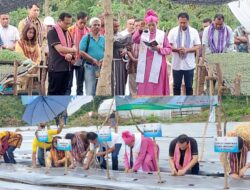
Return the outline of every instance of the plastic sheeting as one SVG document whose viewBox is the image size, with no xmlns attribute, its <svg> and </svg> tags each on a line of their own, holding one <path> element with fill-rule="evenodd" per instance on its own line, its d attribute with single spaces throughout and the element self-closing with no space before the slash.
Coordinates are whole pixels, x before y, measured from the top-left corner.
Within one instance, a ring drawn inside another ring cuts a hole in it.
<svg viewBox="0 0 250 190">
<path fill-rule="evenodd" d="M 166 173 L 162 173 L 162 178 L 168 182 L 161 184 L 157 184 L 158 180 L 156 175 L 141 173 L 126 174 L 122 172 L 117 172 L 111 171 L 111 178 L 109 181 L 106 176 L 106 172 L 103 170 L 94 170 L 84 171 L 80 168 L 75 170 L 69 171 L 67 175 L 64 174 L 63 168 L 57 168 L 52 170 L 47 174 L 45 174 L 45 169 L 33 169 L 26 167 L 15 166 L 11 167 L 7 167 L 1 164 L 0 169 L 1 170 L 0 177 L 3 180 L 8 180 L 26 183 L 24 184 L 47 186 L 56 186 L 73 188 L 82 187 L 91 187 L 115 190 L 115 189 L 124 190 L 163 190 L 178 189 L 182 190 L 187 189 L 201 189 L 205 190 L 218 189 L 222 189 L 224 184 L 223 182 L 224 178 L 217 178 L 205 176 L 190 176 L 188 175 L 184 177 L 173 177 Z M 229 179 L 230 189 L 235 190 L 247 190 L 249 187 L 249 179 L 245 179 L 240 181 L 230 180 Z"/>
<path fill-rule="evenodd" d="M 249 20 L 250 16 L 250 1 L 248 0 L 240 0 L 238 1 L 232 2 L 228 4 L 229 7 L 235 16 L 244 27 L 250 32 L 250 24 Z"/>
</svg>

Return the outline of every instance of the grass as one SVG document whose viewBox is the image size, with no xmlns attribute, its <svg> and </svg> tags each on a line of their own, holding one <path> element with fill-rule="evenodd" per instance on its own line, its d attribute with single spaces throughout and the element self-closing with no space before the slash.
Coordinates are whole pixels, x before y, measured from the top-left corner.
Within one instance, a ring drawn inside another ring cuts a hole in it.
<svg viewBox="0 0 250 190">
<path fill-rule="evenodd" d="M 21 97 L 6 96 L 2 96 L 0 99 L 0 103 L 1 107 L 0 112 L 0 127 L 12 127 L 23 126 L 27 125 L 22 121 L 22 116 L 26 107 L 21 103 Z M 85 105 L 78 111 L 69 117 L 69 121 L 68 126 L 72 127 L 75 126 L 82 126 L 101 125 L 106 118 L 103 116 L 98 115 L 98 108 L 102 101 L 106 99 L 113 98 L 111 97 L 95 97 L 94 101 L 91 102 Z M 225 111 L 226 112 L 222 112 L 222 118 L 226 118 L 228 122 L 233 121 L 239 122 L 240 121 L 250 121 L 250 114 L 249 97 L 244 97 L 226 96 L 222 98 L 222 106 Z M 165 123 L 169 123 L 206 122 L 208 118 L 209 113 L 209 109 L 202 109 L 201 113 L 187 116 L 183 117 L 177 117 L 170 119 L 164 119 L 154 115 L 153 114 L 149 116 L 145 117 L 135 117 L 134 120 L 131 118 L 118 118 L 119 125 L 131 125 L 145 123 L 153 123 L 158 122 Z M 88 113 L 92 111 L 94 116 L 90 117 Z M 55 125 L 55 120 L 49 123 Z"/>
<path fill-rule="evenodd" d="M 0 107 L 1 105 L 0 114 L 0 127 L 17 126 L 21 126 L 26 124 L 22 121 L 22 116 L 24 112 L 25 108 L 26 107 L 22 105 L 20 97 L 6 96 L 2 97 L 0 97 Z"/>
</svg>

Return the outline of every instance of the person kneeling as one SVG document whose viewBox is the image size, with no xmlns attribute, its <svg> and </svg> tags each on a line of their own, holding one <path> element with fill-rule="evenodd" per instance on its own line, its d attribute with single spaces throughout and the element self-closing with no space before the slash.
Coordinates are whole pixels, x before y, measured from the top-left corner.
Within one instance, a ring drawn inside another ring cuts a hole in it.
<svg viewBox="0 0 250 190">
<path fill-rule="evenodd" d="M 93 132 L 89 132 L 87 135 L 87 139 L 89 140 L 90 144 L 90 151 L 88 152 L 86 161 L 84 167 L 85 170 L 89 169 L 92 165 L 97 164 L 96 162 L 98 162 L 98 165 L 100 165 L 101 169 L 105 169 L 107 168 L 106 163 L 106 156 L 111 153 L 112 155 L 112 170 L 118 170 L 118 158 L 119 152 L 121 148 L 122 144 L 118 134 L 114 133 L 112 133 L 112 140 L 111 142 L 103 143 L 99 143 L 98 140 L 98 136 L 97 134 Z M 96 159 L 97 157 L 97 161 Z"/>
<path fill-rule="evenodd" d="M 198 148 L 197 141 L 193 138 L 189 137 L 186 135 L 181 135 L 175 139 L 170 143 L 169 152 L 169 159 L 171 172 L 173 176 L 184 176 L 187 172 L 196 175 L 198 175 L 199 171 L 198 154 Z"/>
<path fill-rule="evenodd" d="M 50 151 L 50 152 L 47 159 L 47 166 L 50 167 L 64 167 L 67 162 L 67 166 L 71 169 L 75 168 L 74 167 L 73 159 L 71 153 L 68 151 L 63 151 L 57 150 L 57 140 L 62 138 L 58 136 L 55 136 L 52 141 L 52 145 Z"/>
<path fill-rule="evenodd" d="M 14 152 L 16 148 L 20 148 L 23 139 L 21 134 L 15 133 L 16 132 L 2 131 L 4 132 L 0 132 L 0 155 L 4 155 L 3 156 L 5 163 L 17 164 L 16 163 L 16 161 L 14 157 Z"/>
<path fill-rule="evenodd" d="M 155 146 L 153 140 L 149 138 L 145 138 L 142 134 L 132 134 L 128 131 L 126 131 L 122 133 L 122 137 L 126 145 L 125 147 L 124 162 L 125 168 L 125 172 L 136 172 L 140 170 L 144 171 L 145 172 L 150 172 L 157 171 L 157 161 L 159 157 L 159 148 L 160 147 L 156 146 L 157 151 L 154 147 Z M 155 156 L 155 152 L 156 150 L 157 152 L 157 159 Z"/>
<path fill-rule="evenodd" d="M 247 164 L 247 159 L 248 151 L 249 151 L 245 141 L 240 137 L 238 137 L 238 141 L 239 151 L 238 153 L 230 153 L 229 156 L 230 166 L 231 170 L 230 175 L 235 179 L 240 179 L 244 177 L 246 172 L 250 167 L 250 163 Z"/>
</svg>

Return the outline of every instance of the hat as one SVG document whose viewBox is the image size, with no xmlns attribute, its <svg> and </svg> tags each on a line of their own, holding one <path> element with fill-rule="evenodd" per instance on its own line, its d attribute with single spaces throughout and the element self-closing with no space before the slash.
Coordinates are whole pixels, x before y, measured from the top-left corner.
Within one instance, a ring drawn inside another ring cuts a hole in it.
<svg viewBox="0 0 250 190">
<path fill-rule="evenodd" d="M 126 145 L 127 143 L 127 145 L 132 143 L 135 139 L 135 136 L 128 131 L 124 131 L 122 134 L 122 137 L 125 143 Z"/>
<path fill-rule="evenodd" d="M 154 10 L 151 9 L 147 11 L 145 15 L 144 19 L 146 23 L 153 22 L 158 23 L 158 16 Z"/>
<path fill-rule="evenodd" d="M 51 16 L 47 16 L 46 18 L 45 16 L 44 23 L 46 26 L 54 26 L 55 25 L 55 21 L 54 20 Z"/>
</svg>

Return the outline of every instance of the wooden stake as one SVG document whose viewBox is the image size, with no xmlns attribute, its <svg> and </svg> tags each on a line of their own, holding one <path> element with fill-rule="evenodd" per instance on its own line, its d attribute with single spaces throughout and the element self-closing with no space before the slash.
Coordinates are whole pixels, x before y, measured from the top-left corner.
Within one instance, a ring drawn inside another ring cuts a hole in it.
<svg viewBox="0 0 250 190">
<path fill-rule="evenodd" d="M 33 86 L 33 77 L 29 77 L 31 78 L 28 78 L 28 95 L 31 96 L 32 96 Z"/>
<path fill-rule="evenodd" d="M 222 104 L 221 106 L 222 102 L 221 95 L 222 91 L 220 90 L 219 90 L 218 99 L 219 97 L 219 102 L 217 110 L 218 112 L 218 119 L 217 132 L 217 136 L 221 137 L 222 136 L 221 123 L 221 114 Z M 228 153 L 224 153 L 224 189 L 229 189 L 228 185 L 228 181 L 227 166 L 227 161 Z M 219 88 L 220 88 L 220 82 L 219 84 Z"/>
<path fill-rule="evenodd" d="M 64 175 L 67 175 L 68 171 L 68 164 L 67 151 L 63 151 L 65 152 L 65 160 L 66 158 L 65 163 L 65 170 Z"/>
<path fill-rule="evenodd" d="M 44 157 L 45 163 L 45 167 L 47 167 L 46 156 L 47 158 L 46 153 L 46 143 L 44 141 Z"/>
<path fill-rule="evenodd" d="M 206 135 L 209 122 L 208 120 L 207 122 L 204 129 L 202 139 L 202 143 L 201 152 L 200 156 L 199 161 L 202 161 L 205 147 L 205 135 Z"/>
<path fill-rule="evenodd" d="M 222 96 L 223 90 L 223 78 L 221 69 L 220 64 L 217 63 L 216 66 L 216 70 L 218 82 L 218 95 L 221 96 Z"/>
<path fill-rule="evenodd" d="M 157 171 L 158 179 L 158 183 L 165 183 L 166 181 L 167 180 L 162 180 L 160 169 L 159 164 L 159 160 L 157 152 L 157 144 L 155 138 L 153 138 L 154 144 L 154 148 L 155 158 L 157 162 L 156 161 L 157 167 Z"/>
<path fill-rule="evenodd" d="M 223 153 L 225 154 L 224 157 L 225 155 L 224 160 L 224 189 L 229 189 L 228 182 L 227 166 L 227 161 L 228 153 Z"/>
<path fill-rule="evenodd" d="M 106 156 L 106 164 L 107 178 L 110 179 L 111 179 L 110 175 L 109 166 L 109 157 L 107 152 L 105 156 Z M 106 142 L 106 152 L 108 150 L 108 146 Z"/>
<path fill-rule="evenodd" d="M 241 94 L 241 75 L 239 74 L 237 74 L 235 79 L 234 82 L 234 88 L 235 90 L 234 95 L 236 96 L 240 96 Z"/>
<path fill-rule="evenodd" d="M 214 81 L 211 79 L 209 79 L 209 92 L 210 96 L 213 96 L 214 94 Z M 212 70 L 211 69 L 213 68 L 209 67 L 208 76 L 208 77 L 212 77 Z"/>
<path fill-rule="evenodd" d="M 195 61 L 196 65 L 195 74 L 195 86 L 194 95 L 198 95 L 198 71 L 199 57 L 199 49 L 197 49 L 196 52 L 196 57 Z"/>
<path fill-rule="evenodd" d="M 15 60 L 14 65 L 14 79 L 13 88 L 13 92 L 14 96 L 17 96 L 18 95 L 17 88 L 17 82 L 18 68 L 18 64 Z"/>
</svg>

